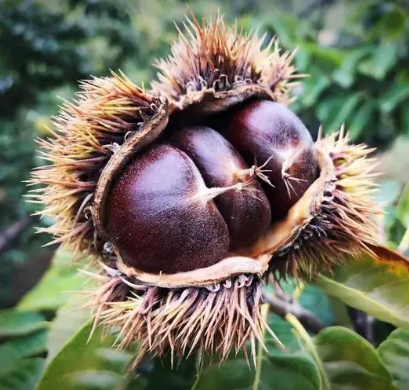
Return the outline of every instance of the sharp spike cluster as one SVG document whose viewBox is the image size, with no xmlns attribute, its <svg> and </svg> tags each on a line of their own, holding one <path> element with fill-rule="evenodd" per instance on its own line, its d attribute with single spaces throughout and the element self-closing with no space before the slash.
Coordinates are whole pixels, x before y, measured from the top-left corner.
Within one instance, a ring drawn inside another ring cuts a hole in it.
<svg viewBox="0 0 409 390">
<path fill-rule="evenodd" d="M 51 163 L 36 170 L 30 183 L 32 185 L 42 184 L 47 186 L 40 189 L 34 189 L 29 196 L 30 202 L 43 203 L 48 206 L 37 214 L 52 216 L 56 221 L 55 225 L 40 231 L 50 233 L 56 238 L 51 243 L 73 244 L 76 249 L 89 253 L 95 252 L 95 231 L 90 214 L 93 196 L 101 170 L 105 166 L 117 147 L 124 142 L 127 134 L 138 131 L 139 126 L 154 115 L 159 109 L 160 101 L 150 96 L 142 89 L 136 86 L 123 74 L 118 75 L 112 72 L 112 77 L 94 79 L 81 82 L 82 89 L 74 103 L 64 101 L 60 115 L 54 119 L 53 138 L 38 141 L 44 159 Z"/>
<path fill-rule="evenodd" d="M 262 316 L 260 308 L 262 298 L 261 291 L 262 282 L 258 276 L 252 275 L 248 276 L 242 275 L 212 286 L 170 289 L 145 285 L 144 284 L 124 283 L 122 276 L 110 271 L 99 289 L 90 293 L 92 297 L 90 305 L 95 311 L 95 321 L 94 328 L 99 324 L 109 327 L 117 325 L 120 330 L 117 340 L 117 347 L 125 348 L 134 341 L 138 341 L 140 348 L 146 351 L 153 352 L 161 356 L 169 352 L 173 358 L 179 360 L 197 351 L 201 356 L 205 351 L 219 355 L 222 363 L 227 359 L 232 350 L 247 353 L 246 341 L 250 342 L 251 359 L 255 362 L 256 341 L 263 343 L 263 329 L 268 326 Z M 278 340 L 272 330 L 267 330 Z M 95 279 L 100 280 L 100 275 L 95 275 Z"/>
<path fill-rule="evenodd" d="M 159 71 L 158 76 L 158 81 L 152 84 L 154 91 L 161 94 L 165 93 L 170 100 L 189 99 L 189 94 L 207 90 L 224 91 L 248 84 L 259 84 L 269 89 L 275 102 L 288 103 L 290 99 L 289 95 L 291 88 L 295 85 L 290 81 L 303 75 L 295 75 L 295 68 L 291 63 L 297 51 L 281 53 L 277 39 L 273 38 L 269 40 L 266 34 L 259 38 L 256 33 L 251 32 L 247 33 L 237 32 L 237 25 L 227 26 L 220 14 L 212 21 L 204 18 L 201 25 L 196 19 L 187 19 L 187 23 L 183 24 L 184 30 L 178 28 L 179 40 L 171 46 L 171 55 L 166 59 L 162 59 L 155 64 Z"/>
</svg>

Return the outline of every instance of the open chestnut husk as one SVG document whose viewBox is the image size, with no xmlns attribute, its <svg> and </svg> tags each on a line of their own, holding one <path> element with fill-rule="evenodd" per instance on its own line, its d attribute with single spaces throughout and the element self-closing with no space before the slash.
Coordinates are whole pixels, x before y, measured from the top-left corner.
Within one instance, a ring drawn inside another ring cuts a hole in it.
<svg viewBox="0 0 409 390">
<path fill-rule="evenodd" d="M 260 312 L 262 300 L 261 288 L 266 276 L 308 278 L 345 261 L 346 256 L 369 252 L 376 243 L 377 229 L 371 217 L 380 211 L 371 197 L 373 160 L 366 157 L 372 151 L 364 145 L 351 145 L 344 131 L 313 141 L 309 132 L 298 117 L 287 107 L 296 74 L 291 62 L 294 54 L 280 52 L 276 40 L 263 48 L 264 40 L 252 35 L 242 35 L 218 18 L 214 21 L 189 21 L 187 30 L 172 47 L 170 58 L 158 62 L 159 76 L 149 91 L 139 88 L 123 74 L 83 82 L 76 104 L 65 103 L 61 115 L 55 119 L 55 137 L 41 142 L 46 158 L 52 163 L 34 172 L 33 183 L 44 185 L 34 196 L 47 206 L 41 213 L 55 218 L 55 225 L 45 230 L 55 236 L 53 243 L 70 244 L 83 253 L 99 260 L 101 287 L 91 294 L 91 304 L 96 310 L 95 322 L 108 326 L 120 325 L 123 347 L 136 340 L 142 349 L 161 355 L 168 351 L 180 358 L 195 351 L 216 354 L 224 361 L 232 349 L 244 349 L 249 340 L 254 359 L 255 344 L 266 324 Z"/>
</svg>

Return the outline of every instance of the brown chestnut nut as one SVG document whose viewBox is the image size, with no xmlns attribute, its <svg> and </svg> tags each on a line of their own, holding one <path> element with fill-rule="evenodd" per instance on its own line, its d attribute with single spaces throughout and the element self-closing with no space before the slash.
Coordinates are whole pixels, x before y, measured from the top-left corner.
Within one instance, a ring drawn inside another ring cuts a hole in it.
<svg viewBox="0 0 409 390">
<path fill-rule="evenodd" d="M 310 133 L 301 121 L 293 112 L 283 105 L 271 101 L 261 100 L 255 100 L 237 106 L 219 115 L 217 119 L 217 128 L 244 158 L 249 165 L 256 163 L 260 168 L 268 182 L 264 181 L 263 186 L 271 205 L 272 220 L 276 220 L 283 217 L 288 211 L 301 197 L 318 176 L 318 165 L 316 151 Z"/>
<path fill-rule="evenodd" d="M 185 152 L 193 161 L 198 168 L 208 188 L 219 187 L 230 187 L 241 183 L 243 187 L 221 193 L 214 200 L 228 227 L 230 236 L 230 248 L 234 249 L 248 245 L 253 242 L 265 232 L 270 224 L 271 218 L 270 206 L 267 198 L 263 190 L 257 181 L 254 167 L 250 168 L 230 143 L 217 132 L 209 127 L 190 127 L 174 134 L 170 141 L 174 145 Z"/>
<path fill-rule="evenodd" d="M 159 145 L 133 159 L 113 184 L 107 207 L 106 229 L 126 266 L 127 265 L 144 272 L 169 274 L 188 271 L 212 265 L 226 257 L 229 246 L 229 238 L 227 226 L 211 198 L 206 195 L 207 189 L 200 173 L 190 158 L 183 152 L 169 145 Z"/>
</svg>

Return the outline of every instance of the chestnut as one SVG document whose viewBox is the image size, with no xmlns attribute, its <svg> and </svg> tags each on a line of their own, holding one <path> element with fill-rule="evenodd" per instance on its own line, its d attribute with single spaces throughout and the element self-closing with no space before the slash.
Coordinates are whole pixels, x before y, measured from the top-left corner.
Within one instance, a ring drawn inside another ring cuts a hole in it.
<svg viewBox="0 0 409 390">
<path fill-rule="evenodd" d="M 229 238 L 227 226 L 211 198 L 201 195 L 207 193 L 207 189 L 199 171 L 188 156 L 178 149 L 169 145 L 157 145 L 148 151 L 135 157 L 113 183 L 107 206 L 106 229 L 122 260 L 126 265 L 145 272 L 169 274 L 188 271 L 209 266 L 226 257 L 229 246 Z"/>
<path fill-rule="evenodd" d="M 277 220 L 285 216 L 289 209 L 297 202 L 318 176 L 318 167 L 316 150 L 310 133 L 298 117 L 288 108 L 278 103 L 266 100 L 255 100 L 236 106 L 226 112 L 222 112 L 214 122 L 221 133 L 236 149 L 244 158 L 249 165 L 256 164 L 261 167 L 266 179 L 262 184 L 271 205 L 272 220 Z"/>
</svg>

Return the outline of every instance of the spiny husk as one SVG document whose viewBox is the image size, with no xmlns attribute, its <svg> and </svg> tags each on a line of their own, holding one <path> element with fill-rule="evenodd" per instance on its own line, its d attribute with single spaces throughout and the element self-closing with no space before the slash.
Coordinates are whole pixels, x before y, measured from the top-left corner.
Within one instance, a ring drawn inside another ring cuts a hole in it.
<svg viewBox="0 0 409 390">
<path fill-rule="evenodd" d="M 156 65 L 159 70 L 158 80 L 152 83 L 154 93 L 161 95 L 165 94 L 170 100 L 179 103 L 183 108 L 186 99 L 191 99 L 193 95 L 209 90 L 216 92 L 234 89 L 244 85 L 258 84 L 270 91 L 272 100 L 285 104 L 290 101 L 289 93 L 295 84 L 291 81 L 302 76 L 295 73 L 295 68 L 291 64 L 296 51 L 281 53 L 277 39 L 267 40 L 267 33 L 260 38 L 252 32 L 246 34 L 238 30 L 237 25 L 226 26 L 222 16 L 218 15 L 214 21 L 203 18 L 201 26 L 196 18 L 186 20 L 183 31 L 179 29 L 179 40 L 172 45 L 170 57 L 157 61 Z"/>
<path fill-rule="evenodd" d="M 52 234 L 56 239 L 49 244 L 61 243 L 73 245 L 77 249 L 87 253 L 97 253 L 100 246 L 100 239 L 95 229 L 91 214 L 94 194 L 101 171 L 126 138 L 137 132 L 141 126 L 157 112 L 163 103 L 132 83 L 126 76 L 113 74 L 113 77 L 99 78 L 82 82 L 81 86 L 82 90 L 74 103 L 64 102 L 59 116 L 54 119 L 53 138 L 39 141 L 43 158 L 51 163 L 34 171 L 31 183 L 46 185 L 42 188 L 33 190 L 31 196 L 35 202 L 46 204 L 46 208 L 37 214 L 51 216 L 57 221 L 54 226 L 40 230 Z"/>
<path fill-rule="evenodd" d="M 349 138 L 342 127 L 340 132 L 317 141 L 317 147 L 321 147 L 331 158 L 335 167 L 334 176 L 324 189 L 320 209 L 307 226 L 299 231 L 297 238 L 288 246 L 275 254 L 271 262 L 271 269 L 282 277 L 289 276 L 310 278 L 319 272 L 330 270 L 336 265 L 345 262 L 347 256 L 358 256 L 365 252 L 373 255 L 370 246 L 379 243 L 379 229 L 374 221 L 374 216 L 383 212 L 372 196 L 376 190 L 373 178 L 378 175 L 372 172 L 376 165 L 375 160 L 367 157 L 374 149 L 369 148 L 364 144 L 354 145 L 349 143 Z"/>
<path fill-rule="evenodd" d="M 93 79 L 82 84 L 82 90 L 74 104 L 64 102 L 60 116 L 54 120 L 54 139 L 40 142 L 44 156 L 52 164 L 35 171 L 32 183 L 46 185 L 44 189 L 34 190 L 34 199 L 48 206 L 40 214 L 53 216 L 57 222 L 52 228 L 42 229 L 55 235 L 54 243 L 72 244 L 79 250 L 99 256 L 103 253 L 115 263 L 115 254 L 102 248 L 110 245 L 95 226 L 95 217 L 97 187 L 107 193 L 99 184 L 111 163 L 121 159 L 128 146 L 133 150 L 133 141 L 153 123 L 159 112 L 168 115 L 167 107 L 169 103 L 169 112 L 188 109 L 190 104 L 209 104 L 209 95 L 221 100 L 228 95 L 230 105 L 251 97 L 254 90 L 264 98 L 287 104 L 295 75 L 291 63 L 294 53 L 280 54 L 277 42 L 273 40 L 263 48 L 265 37 L 260 39 L 254 34 L 244 35 L 235 27 L 227 28 L 220 16 L 213 22 L 205 20 L 200 27 L 196 20 L 187 21 L 185 33 L 180 32 L 179 41 L 173 45 L 171 57 L 157 63 L 160 73 L 150 92 L 138 87 L 123 75 Z M 107 326 L 119 325 L 121 330 L 120 345 L 124 347 L 136 339 L 143 349 L 161 355 L 170 350 L 172 355 L 179 358 L 194 351 L 218 354 L 224 361 L 231 351 L 245 348 L 246 340 L 250 341 L 253 359 L 256 339 L 260 340 L 264 322 L 260 312 L 261 298 L 261 275 L 241 275 L 227 278 L 212 286 L 165 288 L 145 284 L 103 264 L 101 269 L 104 274 L 97 277 L 104 282 L 99 290 L 91 292 L 96 321 Z M 298 232 L 295 226 L 296 240 L 273 256 L 271 267 L 281 275 L 309 276 L 322 269 L 343 261 L 346 254 L 357 254 L 363 250 L 370 251 L 369 247 L 375 240 L 375 228 L 369 217 L 378 210 L 369 196 L 372 187 L 370 168 L 372 161 L 365 158 L 370 151 L 362 145 L 349 145 L 343 134 L 319 141 L 317 146 L 325 149 L 331 156 L 335 168 L 334 177 L 328 182 L 316 213 L 310 223 Z M 302 210 L 305 215 L 310 218 L 309 210 Z"/>
<path fill-rule="evenodd" d="M 120 332 L 117 341 L 119 348 L 125 348 L 131 343 L 137 340 L 140 350 L 162 356 L 170 351 L 172 362 L 196 352 L 200 359 L 205 352 L 219 356 L 221 362 L 225 361 L 232 350 L 243 351 L 247 355 L 246 342 L 250 342 L 250 351 L 254 365 L 256 357 L 256 341 L 263 344 L 263 330 L 267 329 L 279 345 L 280 343 L 268 326 L 260 311 L 262 297 L 261 293 L 262 281 L 257 275 L 243 275 L 229 279 L 217 284 L 200 288 L 194 287 L 170 289 L 147 285 L 128 277 L 117 270 L 104 266 L 106 276 L 94 275 L 97 280 L 104 280 L 99 289 L 90 293 L 92 297 L 90 305 L 95 309 L 95 326 L 100 324 L 110 328 L 115 325 L 119 326 Z"/>
</svg>

